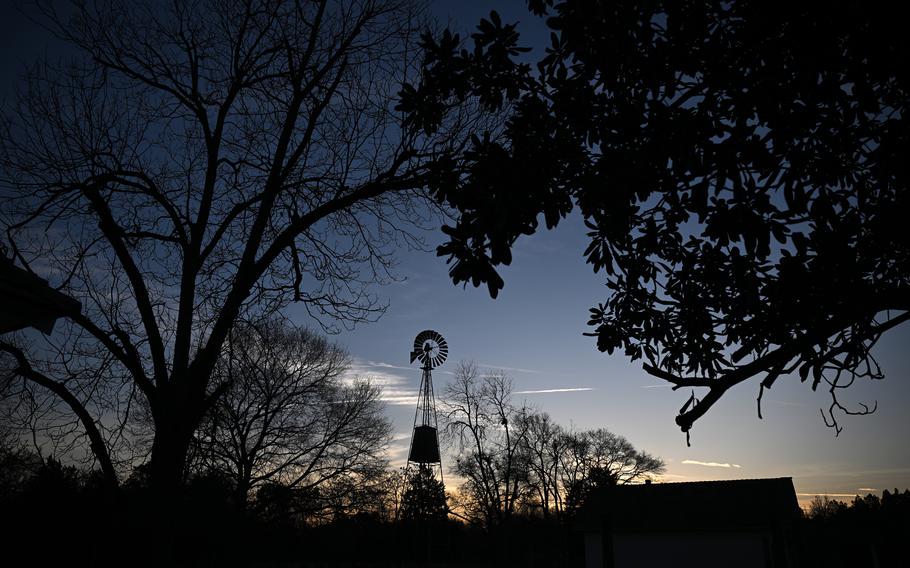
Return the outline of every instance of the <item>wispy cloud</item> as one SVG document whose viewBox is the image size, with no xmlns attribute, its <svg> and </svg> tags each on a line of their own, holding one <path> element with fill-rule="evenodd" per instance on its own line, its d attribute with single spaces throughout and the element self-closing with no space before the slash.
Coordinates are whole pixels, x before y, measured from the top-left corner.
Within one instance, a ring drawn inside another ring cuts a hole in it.
<svg viewBox="0 0 910 568">
<path fill-rule="evenodd" d="M 742 466 L 738 464 L 728 463 L 711 462 L 707 462 L 692 460 L 687 459 L 682 461 L 681 464 L 693 465 L 697 465 L 706 467 L 727 468 L 741 468 Z"/>
<path fill-rule="evenodd" d="M 410 448 L 410 440 L 405 440 L 395 441 L 389 445 L 389 446 L 386 450 L 386 454 L 389 460 L 396 462 L 405 462 Z"/>
<path fill-rule="evenodd" d="M 573 392 L 592 391 L 597 389 L 589 387 L 578 387 L 576 388 L 563 388 L 547 389 L 533 390 L 515 391 L 514 395 L 515 394 L 537 394 L 560 393 Z"/>
<path fill-rule="evenodd" d="M 380 366 L 367 362 L 355 360 L 343 378 L 345 382 L 351 383 L 356 379 L 368 379 L 373 385 L 381 387 L 382 391 L 380 400 L 392 405 L 416 405 L 418 396 L 417 386 L 412 379 L 395 373 L 383 370 L 375 370 Z M 380 367 L 384 368 L 394 368 L 392 367 Z"/>
<path fill-rule="evenodd" d="M 822 496 L 833 497 L 855 497 L 857 493 L 830 493 L 826 492 L 820 493 L 800 493 L 796 493 L 797 496 L 806 497 Z"/>
<path fill-rule="evenodd" d="M 376 368 L 384 368 L 404 370 L 419 370 L 419 367 L 410 367 L 398 366 L 383 362 L 366 361 L 365 366 Z"/>
<path fill-rule="evenodd" d="M 537 370 L 504 366 L 492 364 L 484 363 L 477 363 L 478 366 L 490 369 L 527 373 L 538 374 L 542 371 Z"/>
</svg>

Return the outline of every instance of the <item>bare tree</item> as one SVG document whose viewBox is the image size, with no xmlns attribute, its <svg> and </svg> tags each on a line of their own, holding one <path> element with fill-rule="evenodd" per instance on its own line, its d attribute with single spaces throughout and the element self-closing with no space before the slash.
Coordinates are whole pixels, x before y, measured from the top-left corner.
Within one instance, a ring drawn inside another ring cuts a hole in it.
<svg viewBox="0 0 910 568">
<path fill-rule="evenodd" d="M 261 324 L 240 327 L 229 340 L 225 355 L 216 366 L 215 374 L 219 381 L 230 385 L 213 407 L 198 430 L 193 454 L 195 469 L 219 472 L 233 480 L 237 502 L 245 505 L 252 491 L 268 481 L 321 494 L 317 501 L 328 502 L 331 489 L 343 486 L 342 478 L 363 479 L 376 476 L 387 467 L 384 453 L 390 438 L 391 425 L 383 415 L 378 389 L 366 381 L 356 380 L 346 384 L 344 374 L 349 368 L 349 359 L 344 351 L 308 329 L 294 327 L 277 318 Z"/>
<path fill-rule="evenodd" d="M 565 510 L 577 508 L 591 491 L 606 485 L 632 483 L 651 478 L 665 472 L 664 460 L 637 449 L 624 437 L 601 428 L 582 432 L 564 434 L 563 454 L 560 458 L 559 471 Z"/>
<path fill-rule="evenodd" d="M 0 125 L 0 220 L 16 263 L 45 277 L 84 306 L 45 344 L 24 348 L 4 339 L 0 348 L 16 359 L 16 374 L 45 391 L 83 430 L 96 460 L 111 483 L 117 484 L 117 446 L 137 407 L 150 416 L 150 476 L 153 486 L 169 491 L 181 483 L 189 447 L 201 420 L 230 386 L 213 374 L 237 319 L 256 321 L 295 300 L 329 328 L 375 319 L 384 309 L 367 285 L 389 278 L 394 247 L 420 244 L 413 231 L 427 215 L 425 188 L 435 178 L 427 165 L 436 153 L 461 146 L 479 116 L 463 103 L 429 136 L 403 124 L 396 106 L 398 88 L 415 72 L 420 11 L 410 0 L 227 1 L 205 0 L 198 2 L 74 2 L 66 19 L 41 1 L 38 8 L 49 28 L 79 51 L 72 61 L 34 66 L 14 108 Z"/>
<path fill-rule="evenodd" d="M 602 428 L 578 432 L 568 431 L 553 421 L 547 413 L 516 405 L 511 401 L 512 383 L 502 372 L 481 374 L 473 363 L 462 362 L 455 371 L 455 379 L 445 388 L 445 436 L 457 449 L 455 472 L 466 480 L 455 499 L 467 518 L 488 526 L 504 522 L 518 512 L 560 516 L 579 505 L 590 491 L 606 484 L 635 483 L 662 473 L 666 467 L 662 460 L 636 448 L 625 438 Z"/>
<path fill-rule="evenodd" d="M 548 414 L 541 412 L 527 413 L 528 431 L 524 439 L 527 465 L 529 469 L 527 500 L 546 517 L 554 514 L 558 517 L 579 506 L 590 491 L 604 485 L 632 483 L 652 478 L 664 471 L 665 466 L 662 460 L 636 448 L 625 438 L 602 428 L 582 431 L 568 431 L 552 421 Z"/>
<path fill-rule="evenodd" d="M 599 468 L 608 472 L 620 484 L 634 482 L 663 472 L 665 467 L 662 460 L 642 451 L 636 449 L 626 438 L 602 428 L 575 434 L 573 437 L 581 441 L 581 446 L 585 450 L 580 454 L 575 455 L 581 459 L 584 469 L 588 471 L 594 468 Z"/>
<path fill-rule="evenodd" d="M 561 426 L 553 421 L 546 412 L 535 412 L 527 415 L 528 428 L 525 440 L 525 449 L 529 471 L 529 478 L 530 498 L 535 500 L 544 517 L 549 517 L 552 511 L 558 517 L 564 509 L 564 492 L 560 483 L 560 467 L 564 462 L 563 458 L 571 439 Z"/>
<path fill-rule="evenodd" d="M 527 485 L 528 469 L 524 448 L 529 426 L 526 407 L 513 406 L 511 399 L 512 387 L 510 379 L 500 372 L 481 375 L 473 363 L 462 362 L 455 371 L 455 379 L 446 388 L 445 434 L 455 444 L 459 452 L 456 458 L 455 472 L 466 480 L 460 489 L 461 505 L 467 518 L 491 525 L 501 523 L 511 517 L 516 511 Z"/>
</svg>

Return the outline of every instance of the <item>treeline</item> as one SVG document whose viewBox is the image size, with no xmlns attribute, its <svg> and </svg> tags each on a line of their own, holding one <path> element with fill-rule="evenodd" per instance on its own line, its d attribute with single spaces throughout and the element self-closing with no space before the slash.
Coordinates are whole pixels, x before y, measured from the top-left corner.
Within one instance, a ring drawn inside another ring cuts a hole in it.
<svg viewBox="0 0 910 568">
<path fill-rule="evenodd" d="M 213 402 L 192 435 L 182 477 L 182 486 L 205 486 L 237 511 L 248 511 L 259 519 L 291 525 L 315 525 L 354 515 L 367 515 L 383 521 L 395 520 L 401 512 L 409 519 L 446 518 L 450 513 L 466 522 L 486 528 L 503 524 L 516 515 L 561 519 L 572 514 L 595 487 L 637 481 L 663 472 L 664 461 L 636 449 L 628 440 L 605 429 L 575 431 L 557 424 L 544 412 L 513 401 L 512 381 L 501 372 L 480 373 L 474 364 L 461 362 L 441 398 L 440 425 L 445 467 L 463 483 L 447 495 L 440 484 L 395 470 L 387 460 L 392 428 L 380 400 L 380 389 L 365 379 L 352 375 L 349 355 L 317 333 L 276 318 L 236 326 L 215 366 Z M 40 478 L 38 472 L 59 463 L 41 454 L 92 470 L 92 461 L 78 461 L 84 440 L 77 431 L 50 437 L 40 404 L 31 404 L 29 385 L 6 374 L 0 406 L 11 464 L 10 476 Z M 107 430 L 108 436 L 121 438 L 116 462 L 120 487 L 108 487 L 112 492 L 154 488 L 148 441 L 153 419 L 148 408 L 140 405 L 123 428 Z M 15 441 L 25 439 L 35 447 L 35 455 L 17 448 Z M 67 470 L 67 485 L 91 475 Z M 92 484 L 109 484 L 109 478 L 101 477 Z"/>
<path fill-rule="evenodd" d="M 862 496 L 857 495 L 849 504 L 823 496 L 816 496 L 810 504 L 801 533 L 805 566 L 815 568 L 905 566 L 908 557 L 907 543 L 910 538 L 910 489 L 902 492 L 896 488 L 892 491 L 884 490 L 881 497 L 873 494 Z"/>
<path fill-rule="evenodd" d="M 569 515 L 544 517 L 538 509 L 519 508 L 504 522 L 486 527 L 443 517 L 433 520 L 395 517 L 393 486 L 370 507 L 365 501 L 357 510 L 340 505 L 330 513 L 305 514 L 305 492 L 298 489 L 266 485 L 257 490 L 243 509 L 234 501 L 235 489 L 225 478 L 212 474 L 191 476 L 180 499 L 163 511 L 144 482 L 141 470 L 124 482 L 117 494 L 111 494 L 99 472 L 80 469 L 27 451 L 0 448 L 0 506 L 5 558 L 33 558 L 37 564 L 64 563 L 71 566 L 154 565 L 166 558 L 169 564 L 186 565 L 324 565 L 349 565 L 380 566 L 432 562 L 452 566 L 467 565 L 580 566 L 583 545 Z M 876 495 L 858 496 L 849 504 L 822 497 L 816 499 L 797 528 L 797 567 L 901 566 L 910 529 L 910 490 L 895 490 Z M 156 539 L 156 548 L 148 548 L 147 540 L 162 523 L 169 527 L 169 539 Z"/>
<path fill-rule="evenodd" d="M 663 460 L 635 448 L 626 438 L 602 428 L 583 431 L 570 430 L 554 422 L 548 414 L 513 401 L 511 380 L 501 372 L 481 373 L 473 363 L 460 363 L 445 390 L 444 438 L 451 446 L 454 456 L 453 470 L 464 482 L 453 496 L 452 506 L 467 520 L 488 527 L 502 524 L 517 515 L 561 519 L 570 517 L 590 492 L 601 486 L 641 481 L 662 473 L 665 467 Z"/>
<path fill-rule="evenodd" d="M 832 499 L 825 495 L 819 495 L 814 497 L 807 512 L 807 518 L 816 523 L 826 525 L 840 525 L 867 526 L 879 524 L 898 524 L 902 519 L 905 523 L 910 516 L 910 489 L 901 492 L 896 487 L 892 492 L 887 489 L 883 490 L 881 498 L 874 494 L 870 493 L 864 496 L 857 495 L 849 504 L 838 500 Z"/>
<path fill-rule="evenodd" d="M 149 459 L 150 408 L 139 405 L 124 428 L 108 430 L 110 436 L 120 436 L 116 484 L 91 461 L 80 460 L 79 434 L 50 436 L 42 428 L 41 406 L 30 404 L 28 384 L 5 374 L 0 439 L 0 494 L 5 532 L 13 549 L 36 547 L 47 537 L 62 545 L 47 552 L 71 563 L 65 551 L 84 550 L 91 566 L 121 557 L 150 537 L 158 543 L 149 558 L 159 562 L 186 561 L 250 562 L 263 558 L 310 560 L 393 558 L 400 553 L 416 561 L 459 556 L 471 563 L 527 556 L 530 563 L 548 558 L 557 563 L 579 546 L 570 546 L 569 520 L 590 492 L 603 485 L 633 482 L 663 472 L 663 461 L 635 448 L 624 438 L 604 429 L 577 431 L 558 425 L 545 413 L 514 401 L 511 380 L 500 372 L 481 374 L 473 363 L 460 364 L 441 401 L 440 424 L 445 466 L 464 482 L 448 491 L 427 469 L 405 472 L 388 463 L 391 424 L 384 414 L 378 387 L 352 374 L 348 354 L 318 334 L 277 319 L 237 325 L 215 367 L 214 401 L 193 433 L 180 486 L 165 493 L 155 484 Z M 346 546 L 348 539 L 374 543 L 369 547 Z"/>
<path fill-rule="evenodd" d="M 569 524 L 517 512 L 505 523 L 492 527 L 464 523 L 449 515 L 431 520 L 399 515 L 396 521 L 394 498 L 401 495 L 400 486 L 390 485 L 371 502 L 363 500 L 354 508 L 340 501 L 337 508 L 310 513 L 307 490 L 275 484 L 262 485 L 244 505 L 237 502 L 235 488 L 228 479 L 215 473 L 195 474 L 188 479 L 179 499 L 170 500 L 164 507 L 156 498 L 156 493 L 145 484 L 142 467 L 113 494 L 100 473 L 79 468 L 23 450 L 14 451 L 7 447 L 0 450 L 0 531 L 5 536 L 1 560 L 28 558 L 38 565 L 97 566 L 129 565 L 244 566 L 292 565 L 297 566 L 385 566 L 431 562 L 452 566 L 518 565 L 537 566 L 566 566 L 578 563 L 583 549 L 579 535 L 573 535 Z"/>
</svg>

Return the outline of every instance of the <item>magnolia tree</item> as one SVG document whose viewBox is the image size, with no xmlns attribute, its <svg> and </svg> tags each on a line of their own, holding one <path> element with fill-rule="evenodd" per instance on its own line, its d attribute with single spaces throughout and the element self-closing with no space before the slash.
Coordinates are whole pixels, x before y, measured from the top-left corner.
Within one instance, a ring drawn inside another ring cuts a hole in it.
<svg viewBox="0 0 910 568">
<path fill-rule="evenodd" d="M 446 31 L 427 41 L 428 56 L 422 80 L 402 92 L 409 121 L 433 133 L 452 104 L 480 92 L 488 100 L 508 100 L 512 111 L 502 130 L 477 134 L 463 161 L 449 153 L 436 161 L 444 172 L 431 186 L 437 199 L 458 210 L 457 220 L 443 229 L 449 239 L 437 251 L 450 259 L 452 281 L 486 285 L 494 298 L 504 284 L 496 268 L 511 263 L 511 248 L 521 236 L 558 225 L 572 210 L 581 214 L 588 229 L 584 259 L 605 278 L 610 294 L 590 311 L 591 332 L 600 351 L 620 350 L 654 376 L 693 393 L 675 420 L 685 432 L 732 388 L 750 381 L 761 395 L 784 376 L 827 390 L 832 396 L 823 411 L 824 420 L 839 432 L 838 416 L 874 411 L 873 403 L 847 404 L 840 395 L 857 381 L 884 378 L 872 349 L 883 334 L 910 320 L 910 236 L 903 213 L 910 205 L 907 166 L 910 51 L 899 23 L 887 10 L 859 4 L 825 12 L 797 3 L 782 7 L 760 2 L 588 2 L 529 0 L 531 12 L 545 18 L 552 35 L 533 72 L 520 54 L 517 26 L 504 24 L 495 13 L 480 22 L 477 37 L 497 45 L 481 52 L 464 49 L 458 36 Z"/>
</svg>

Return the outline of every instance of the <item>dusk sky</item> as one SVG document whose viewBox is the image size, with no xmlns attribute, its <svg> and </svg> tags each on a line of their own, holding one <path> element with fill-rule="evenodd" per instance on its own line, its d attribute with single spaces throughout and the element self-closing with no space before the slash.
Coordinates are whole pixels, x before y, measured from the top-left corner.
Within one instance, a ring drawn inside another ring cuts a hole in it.
<svg viewBox="0 0 910 568">
<path fill-rule="evenodd" d="M 449 360 L 433 374 L 437 394 L 441 394 L 459 360 L 473 360 L 482 368 L 504 370 L 514 381 L 515 399 L 548 413 L 562 426 L 583 429 L 604 427 L 627 438 L 638 448 L 665 459 L 668 467 L 663 481 L 791 477 L 803 504 L 816 493 L 848 500 L 855 494 L 910 487 L 910 417 L 910 326 L 906 325 L 886 334 L 874 351 L 887 378 L 882 382 L 855 385 L 841 397 L 847 403 L 878 401 L 878 412 L 868 417 L 842 417 L 843 432 L 838 436 L 824 424 L 819 409 L 830 404 L 827 391 L 813 392 L 795 376 L 781 378 L 764 397 L 762 421 L 756 416 L 757 381 L 748 382 L 732 390 L 693 427 L 690 448 L 673 419 L 690 392 L 675 392 L 618 353 L 611 356 L 598 352 L 593 338 L 584 337 L 589 308 L 606 298 L 604 279 L 584 263 L 585 231 L 579 217 L 570 217 L 555 230 L 520 239 L 513 250 L 513 265 L 501 271 L 506 286 L 495 301 L 484 288 L 453 286 L 445 260 L 429 252 L 399 250 L 397 274 L 403 281 L 373 289 L 390 307 L 380 321 L 340 333 L 332 339 L 347 349 L 355 361 L 355 372 L 383 385 L 388 413 L 394 422 L 393 460 L 404 465 L 420 377 L 419 366 L 407 364 L 414 336 L 424 329 L 437 329 L 449 343 Z M 54 46 L 46 34 L 12 10 L 5 9 L 0 24 L 0 70 L 3 74 L 2 95 L 9 98 L 23 66 Z M 436 2 L 430 9 L 442 22 L 466 32 L 495 5 L 505 21 L 519 21 L 524 45 L 535 47 L 548 40 L 542 22 L 524 10 L 524 2 Z M 442 240 L 437 231 L 425 234 L 430 251 Z M 302 308 L 290 312 L 297 323 L 308 323 Z M 452 459 L 451 452 L 443 454 L 443 464 Z"/>
</svg>

